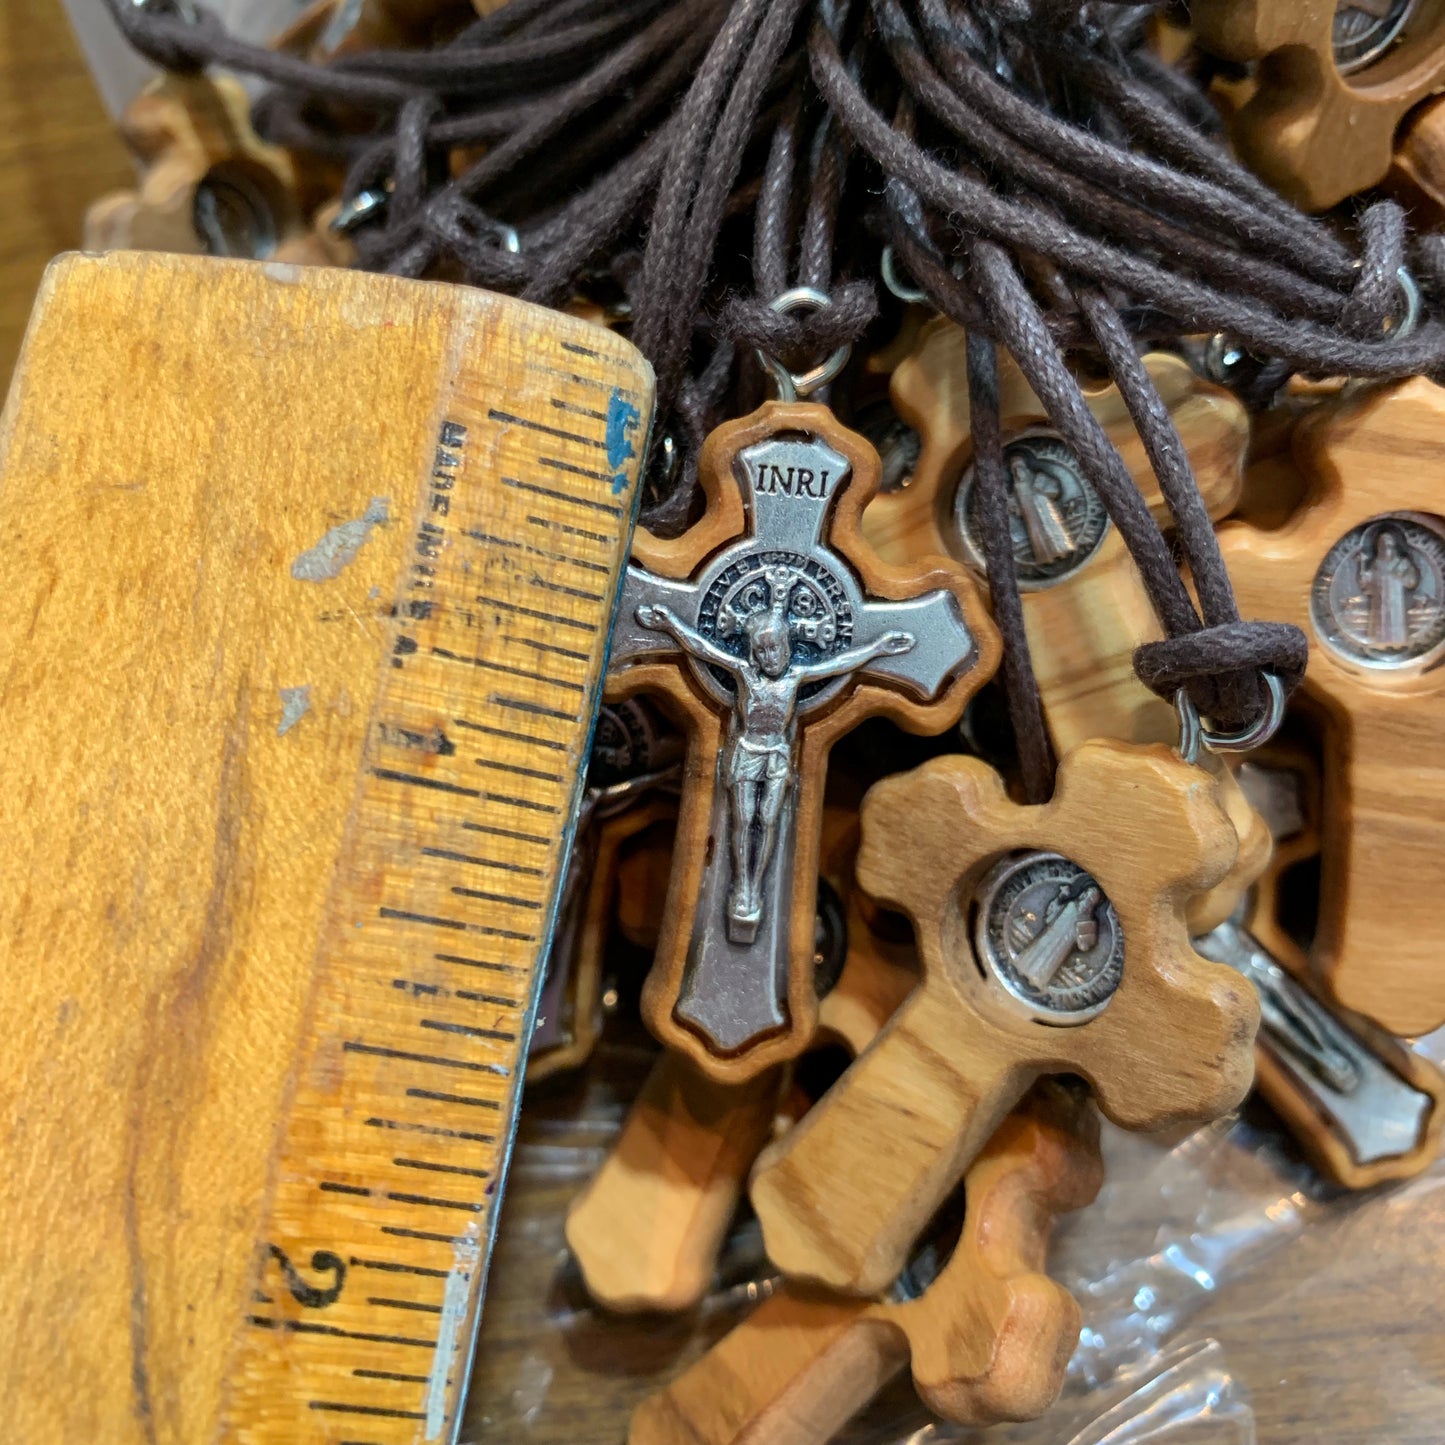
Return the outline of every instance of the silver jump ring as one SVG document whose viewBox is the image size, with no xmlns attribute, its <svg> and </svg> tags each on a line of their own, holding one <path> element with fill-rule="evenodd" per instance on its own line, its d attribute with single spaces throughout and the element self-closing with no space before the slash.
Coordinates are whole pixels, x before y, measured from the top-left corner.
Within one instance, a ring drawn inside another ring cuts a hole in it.
<svg viewBox="0 0 1445 1445">
<path fill-rule="evenodd" d="M 669 491 L 677 473 L 681 458 L 680 450 L 671 434 L 663 434 L 657 441 L 653 451 L 650 464 L 658 474 L 659 490 L 665 492 Z"/>
<path fill-rule="evenodd" d="M 1198 763 L 1201 746 L 1201 735 L 1202 729 L 1198 711 L 1186 689 L 1181 687 L 1174 695 L 1174 706 L 1179 725 L 1179 739 L 1175 750 L 1185 762 L 1192 765 Z"/>
<path fill-rule="evenodd" d="M 777 388 L 779 401 L 792 402 L 806 398 L 836 378 L 846 364 L 851 352 L 851 344 L 845 342 L 819 365 L 802 374 L 793 373 L 759 347 L 756 353 L 759 363 L 771 376 Z M 802 286 L 790 289 L 773 300 L 770 305 L 778 313 L 787 314 L 800 309 L 819 311 L 833 304 L 827 294 L 815 288 Z"/>
<path fill-rule="evenodd" d="M 1420 290 L 1411 272 L 1403 265 L 1397 268 L 1396 276 L 1399 288 L 1404 300 L 1405 310 L 1399 321 L 1387 328 L 1387 335 L 1393 341 L 1403 341 L 1416 330 L 1421 315 L 1422 305 Z"/>
<path fill-rule="evenodd" d="M 909 286 L 900 278 L 893 244 L 889 243 L 883 248 L 880 266 L 880 273 L 886 288 L 900 301 L 913 304 L 929 304 L 928 294 L 915 285 Z"/>
<path fill-rule="evenodd" d="M 1245 753 L 1261 746 L 1272 738 L 1283 721 L 1286 701 L 1285 689 L 1279 677 L 1274 672 L 1265 672 L 1263 676 L 1268 695 L 1267 707 L 1261 717 L 1238 731 L 1230 733 L 1214 732 L 1203 725 L 1196 707 L 1185 688 L 1180 688 L 1175 694 L 1174 705 L 1180 728 L 1180 737 L 1176 750 L 1186 762 L 1197 763 L 1201 747 L 1213 752 Z"/>
<path fill-rule="evenodd" d="M 338 234 L 345 235 L 372 219 L 385 208 L 390 198 L 391 188 L 389 184 L 385 186 L 368 187 L 342 202 L 329 224 L 329 229 Z"/>
<path fill-rule="evenodd" d="M 1209 338 L 1204 355 L 1204 366 L 1208 379 L 1222 385 L 1227 384 L 1231 375 L 1247 358 L 1248 352 L 1224 332 L 1216 332 Z"/>
</svg>

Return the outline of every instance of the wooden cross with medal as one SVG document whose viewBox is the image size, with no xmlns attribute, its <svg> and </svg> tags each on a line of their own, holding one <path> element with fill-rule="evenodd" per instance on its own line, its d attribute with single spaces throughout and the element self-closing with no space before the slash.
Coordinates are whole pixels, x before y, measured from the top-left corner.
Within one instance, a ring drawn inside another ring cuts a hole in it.
<svg viewBox="0 0 1445 1445">
<path fill-rule="evenodd" d="M 1445 1023 L 1445 987 L 1434 923 L 1440 862 L 1445 855 L 1445 769 L 1439 765 L 1438 730 L 1445 711 L 1445 536 L 1434 464 L 1445 407 L 1445 390 L 1422 378 L 1324 405 L 1295 435 L 1296 460 L 1313 482 L 1309 502 L 1288 525 L 1272 532 L 1236 522 L 1221 529 L 1220 543 L 1244 614 L 1287 618 L 1304 628 L 1312 641 L 1302 699 L 1322 717 L 1326 776 L 1321 823 L 1323 866 L 1319 928 L 1311 954 L 1337 1001 L 1400 1035 L 1421 1035 Z"/>
<path fill-rule="evenodd" d="M 866 717 L 885 714 L 913 732 L 938 732 L 954 720 L 996 664 L 999 644 L 972 582 L 960 566 L 937 557 L 903 568 L 884 564 L 858 531 L 860 512 L 879 484 L 877 452 L 820 405 L 777 401 L 712 433 L 701 455 L 704 517 L 675 541 L 637 533 L 613 641 L 609 696 L 654 692 L 690 732 L 674 872 L 654 969 L 644 995 L 644 1011 L 655 1034 L 718 1078 L 740 1080 L 805 1049 L 817 1021 L 811 974 L 822 786 L 831 743 Z"/>
</svg>

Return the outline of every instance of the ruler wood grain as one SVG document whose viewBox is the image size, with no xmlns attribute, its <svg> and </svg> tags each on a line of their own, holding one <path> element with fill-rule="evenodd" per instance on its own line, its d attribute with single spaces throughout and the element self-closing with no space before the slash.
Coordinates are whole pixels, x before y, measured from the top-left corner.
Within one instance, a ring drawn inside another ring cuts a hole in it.
<svg viewBox="0 0 1445 1445">
<path fill-rule="evenodd" d="M 0 1382 L 9 1439 L 50 1442 L 388 1445 L 450 1439 L 458 1417 L 520 1088 L 520 1069 L 631 526 L 652 378 L 635 350 L 604 331 L 474 290 L 330 271 L 123 254 L 60 260 L 47 276 L 0 430 L 0 727 L 0 813 L 9 846 L 0 878 L 0 1002 L 10 1035 L 0 1061 Z"/>
</svg>

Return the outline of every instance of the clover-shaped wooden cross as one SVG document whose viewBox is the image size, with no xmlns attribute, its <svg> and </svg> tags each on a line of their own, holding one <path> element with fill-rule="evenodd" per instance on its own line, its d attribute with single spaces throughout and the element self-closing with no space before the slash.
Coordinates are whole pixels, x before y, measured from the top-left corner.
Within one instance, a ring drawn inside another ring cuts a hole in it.
<svg viewBox="0 0 1445 1445">
<path fill-rule="evenodd" d="M 856 1293 L 875 1294 L 897 1277 L 919 1232 L 1026 1089 L 1042 1075 L 1072 1073 L 1089 1080 L 1105 1114 L 1125 1128 L 1149 1129 L 1216 1116 L 1239 1102 L 1249 1087 L 1258 1004 L 1244 979 L 1192 951 L 1184 915 L 1190 895 L 1216 884 L 1232 863 L 1237 844 L 1213 777 L 1162 747 L 1090 741 L 1062 758 L 1052 801 L 1035 807 L 1013 804 L 998 774 L 975 758 L 945 757 L 876 784 L 864 801 L 859 883 L 882 902 L 901 909 L 914 921 L 924 979 L 879 1037 L 795 1130 L 763 1154 L 750 1189 L 769 1255 L 781 1269 Z"/>
<path fill-rule="evenodd" d="M 1057 1216 L 1091 1202 L 1101 1181 L 1096 1118 L 1058 1086 L 1041 1086 L 1023 1108 L 1006 1120 L 967 1174 L 962 1232 L 952 1253 L 934 1275 L 876 1302 L 831 1297 L 786 1283 L 676 1381 L 643 1403 L 633 1415 L 628 1445 L 823 1445 L 910 1361 L 915 1385 L 928 1407 L 945 1419 L 977 1425 L 1038 1417 L 1055 1399 L 1079 1334 L 1079 1309 L 1070 1295 L 1042 1272 L 1045 1249 Z"/>
<path fill-rule="evenodd" d="M 922 555 L 943 554 L 977 566 L 979 549 L 959 525 L 959 493 L 972 464 L 973 447 L 966 368 L 966 331 L 942 316 L 924 324 L 911 351 L 899 361 L 890 378 L 890 396 L 895 412 L 918 433 L 921 448 L 908 485 L 873 497 L 863 514 L 863 533 L 887 560 L 902 564 Z M 1198 478 L 1206 507 L 1214 517 L 1227 514 L 1239 494 L 1241 462 L 1250 433 L 1248 414 L 1230 392 L 1198 377 L 1179 356 L 1153 351 L 1141 359 L 1175 424 Z M 1157 520 L 1168 525 L 1169 514 L 1140 441 L 1116 385 L 1085 385 L 1085 399 L 1125 462 Z M 1048 413 L 1011 358 L 1001 354 L 999 372 L 1001 422 L 1005 439 L 1048 430 Z M 1093 509 L 1079 508 L 1072 495 L 1053 499 L 1076 516 L 1063 518 L 1071 541 L 1087 539 L 1091 546 L 1117 533 L 1080 524 Z M 1015 515 L 1015 531 L 1025 535 L 1021 519 Z M 1023 551 L 1021 564 L 1033 560 Z"/>
<path fill-rule="evenodd" d="M 1323 867 L 1319 927 L 1312 955 L 1340 1002 L 1400 1035 L 1424 1034 L 1445 1022 L 1445 974 L 1436 890 L 1445 861 L 1445 669 L 1445 539 L 1438 468 L 1445 452 L 1445 390 L 1421 379 L 1341 399 L 1298 425 L 1295 453 L 1313 488 L 1291 524 L 1272 532 L 1231 523 L 1219 535 L 1243 615 L 1277 618 L 1304 627 L 1312 645 L 1303 694 L 1324 716 Z"/>
<path fill-rule="evenodd" d="M 1232 118 L 1231 133 L 1243 159 L 1277 189 L 1306 210 L 1324 210 L 1382 180 L 1390 166 L 1396 128 L 1408 110 L 1445 84 L 1445 33 L 1438 8 L 1402 0 L 1196 0 L 1189 12 L 1200 45 L 1218 55 L 1242 63 L 1257 62 L 1250 91 Z"/>
<path fill-rule="evenodd" d="M 1179 728 L 1172 704 L 1144 687 L 1133 670 L 1134 650 L 1162 635 L 1137 567 L 1075 457 L 1049 427 L 1047 413 L 1009 357 L 999 367 L 1005 465 L 1009 468 L 1011 522 L 1026 631 L 1047 725 L 1057 754 L 1095 737 L 1140 742 L 1173 741 Z M 887 559 L 901 564 L 916 556 L 942 552 L 981 567 L 963 329 L 941 317 L 924 328 L 917 347 L 895 370 L 890 388 L 895 408 L 919 433 L 922 448 L 909 486 L 874 498 L 863 515 L 864 530 Z M 1201 379 L 1178 357 L 1153 352 L 1142 359 L 1178 431 L 1210 515 L 1224 517 L 1239 497 L 1251 424 L 1243 407 L 1227 390 Z M 1221 762 L 1209 762 L 1221 779 L 1224 805 L 1241 838 L 1235 865 L 1220 883 L 1190 903 L 1190 928 L 1204 932 L 1229 917 L 1269 857 L 1271 835 Z M 1118 388 L 1112 384 L 1089 389 L 1087 399 L 1160 524 L 1169 525 L 1169 512 Z"/>
<path fill-rule="evenodd" d="M 228 77 L 170 75 L 148 87 L 127 109 L 121 123 L 122 134 L 144 169 L 137 189 L 103 196 L 92 204 L 85 217 L 86 249 L 133 249 L 266 256 L 306 232 L 295 166 L 287 152 L 260 140 L 251 125 L 249 97 L 239 83 Z"/>
</svg>

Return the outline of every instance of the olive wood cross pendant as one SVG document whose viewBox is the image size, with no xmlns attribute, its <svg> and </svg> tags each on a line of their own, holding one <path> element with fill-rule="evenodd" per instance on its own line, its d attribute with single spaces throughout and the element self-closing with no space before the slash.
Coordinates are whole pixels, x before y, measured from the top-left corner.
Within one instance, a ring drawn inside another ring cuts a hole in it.
<svg viewBox="0 0 1445 1445">
<path fill-rule="evenodd" d="M 644 1015 L 655 1034 L 715 1078 L 737 1083 L 803 1051 L 815 1030 L 817 1010 L 811 975 L 822 788 L 831 744 L 866 717 L 884 714 L 913 732 L 939 732 L 951 724 L 997 663 L 999 644 L 971 578 L 955 562 L 928 557 L 906 568 L 885 564 L 861 536 L 858 516 L 878 485 L 878 457 L 871 446 L 818 405 L 770 403 L 748 417 L 726 424 L 707 438 L 700 463 L 706 508 L 703 518 L 674 541 L 637 533 L 615 631 L 608 696 L 654 693 L 689 732 L 674 870 L 654 967 L 643 995 Z"/>
<path fill-rule="evenodd" d="M 1104 1113 L 1124 1128 L 1151 1129 L 1214 1117 L 1237 1104 L 1249 1088 L 1258 1005 L 1250 986 L 1229 968 L 1201 959 L 1191 947 L 1184 915 L 1190 895 L 1213 885 L 1231 864 L 1237 844 L 1212 776 L 1162 747 L 1093 741 L 1063 757 L 1051 801 L 1034 807 L 1011 803 L 998 774 L 974 757 L 943 757 L 874 785 L 863 803 L 858 883 L 882 903 L 904 910 L 915 926 L 923 981 L 876 1040 L 798 1126 L 762 1155 L 750 1188 L 769 1256 L 783 1271 L 859 1294 L 876 1294 L 898 1275 L 923 1227 L 1024 1092 L 1044 1074 L 1075 1073 L 1089 1081 Z"/>
<path fill-rule="evenodd" d="M 1138 569 L 1078 460 L 1048 423 L 1047 413 L 1010 358 L 1003 357 L 1000 372 L 1000 396 L 1012 533 L 1031 657 L 1049 734 L 1058 755 L 1093 737 L 1161 743 L 1177 738 L 1178 722 L 1171 703 L 1148 690 L 1133 672 L 1135 647 L 1163 636 Z M 895 370 L 890 388 L 895 408 L 921 436 L 920 456 L 909 487 L 875 497 L 863 516 L 863 530 L 888 560 L 902 564 L 912 555 L 942 551 L 981 569 L 963 329 L 942 317 L 925 327 L 913 352 Z M 1251 423 L 1245 409 L 1227 390 L 1200 379 L 1180 357 L 1156 352 L 1142 358 L 1192 465 L 1206 510 L 1216 519 L 1227 515 L 1239 497 Z M 1204 932 L 1228 918 L 1269 858 L 1269 828 L 1252 809 L 1223 763 L 1210 758 L 1205 763 L 1220 776 L 1224 806 L 1241 839 L 1235 865 L 1217 886 L 1191 901 L 1192 930 Z M 1111 384 L 1087 389 L 1087 402 L 1121 456 L 1157 521 L 1168 526 L 1170 514 L 1119 389 Z"/>
<path fill-rule="evenodd" d="M 1269 184 L 1306 211 L 1322 211 L 1379 182 L 1388 172 L 1399 121 L 1417 104 L 1440 89 L 1445 72 L 1439 9 L 1407 0 L 1195 0 L 1189 15 L 1200 47 L 1233 62 L 1253 65 L 1231 120 L 1231 136 L 1243 161 Z"/>
<path fill-rule="evenodd" d="M 1421 379 L 1344 398 L 1298 424 L 1293 445 L 1313 488 L 1290 524 L 1271 532 L 1236 523 L 1220 529 L 1220 544 L 1244 616 L 1267 616 L 1301 625 L 1312 642 L 1302 696 L 1324 714 L 1324 782 L 1320 823 L 1323 867 L 1319 927 L 1312 955 L 1339 1002 L 1399 1035 L 1425 1034 L 1445 1022 L 1445 981 L 1437 891 L 1445 853 L 1445 766 L 1440 759 L 1445 713 L 1445 532 L 1439 473 L 1445 417 L 1445 390 Z"/>
<path fill-rule="evenodd" d="M 785 1283 L 693 1366 L 634 1412 L 628 1445 L 824 1445 L 899 1371 L 909 1364 L 919 1393 L 933 1412 L 948 1420 L 978 1425 L 1037 1418 L 1056 1398 L 1079 1334 L 1080 1312 L 1070 1294 L 1043 1273 L 1045 1249 L 1057 1216 L 1090 1203 L 1102 1182 L 1097 1120 L 1088 1104 L 1053 1083 L 1039 1086 L 1020 1110 L 1005 1120 L 967 1174 L 962 1231 L 950 1255 L 943 1240 L 924 1246 L 897 1289 L 879 1301 L 839 1298 Z"/>
</svg>

